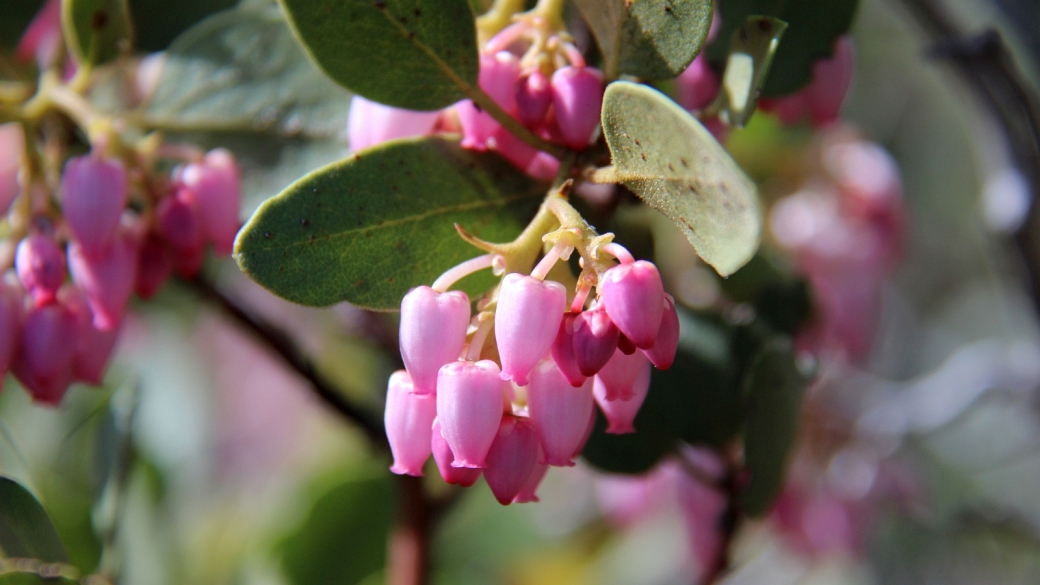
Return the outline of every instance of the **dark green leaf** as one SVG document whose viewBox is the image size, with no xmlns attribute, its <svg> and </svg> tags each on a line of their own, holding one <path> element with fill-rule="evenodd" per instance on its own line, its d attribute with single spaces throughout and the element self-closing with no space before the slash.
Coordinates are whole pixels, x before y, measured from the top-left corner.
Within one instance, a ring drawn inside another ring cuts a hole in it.
<svg viewBox="0 0 1040 585">
<path fill-rule="evenodd" d="M 171 3 L 167 0 L 129 0 L 132 19 L 134 24 L 136 49 L 148 52 L 165 50 L 175 38 L 194 24 L 213 13 L 234 7 L 238 3 L 234 0 L 192 0 L 188 2 Z"/>
<path fill-rule="evenodd" d="M 22 557 L 39 559 L 46 562 L 67 562 L 68 558 L 61 541 L 48 515 L 33 495 L 15 481 L 0 475 L 0 545 L 4 557 Z"/>
<path fill-rule="evenodd" d="M 722 86 L 717 98 L 721 103 L 720 117 L 730 125 L 743 127 L 754 112 L 762 85 L 770 69 L 770 65 L 787 25 L 782 21 L 770 17 L 750 16 L 733 34 L 722 80 Z"/>
<path fill-rule="evenodd" d="M 741 303 L 749 303 L 754 306 L 757 316 L 777 331 L 793 336 L 809 317 L 812 309 L 811 293 L 806 281 L 794 275 L 792 269 L 783 265 L 775 258 L 759 253 L 747 264 L 728 278 L 719 278 L 718 282 L 722 290 L 730 300 Z"/>
<path fill-rule="evenodd" d="M 544 187 L 496 155 L 463 150 L 455 140 L 428 138 L 395 141 L 369 149 L 309 174 L 261 206 L 239 234 L 235 255 L 244 272 L 273 292 L 292 301 L 313 306 L 326 306 L 343 301 L 378 310 L 396 310 L 404 294 L 415 285 L 431 283 L 441 272 L 480 253 L 460 239 L 453 226 L 457 223 L 482 239 L 505 242 L 518 235 L 525 223 L 516 217 L 533 210 L 546 191 Z"/>
<path fill-rule="evenodd" d="M 17 0 L 4 3 L 3 16 L 0 20 L 0 48 L 11 50 L 15 48 L 28 25 L 37 12 L 43 5 L 43 0 Z"/>
<path fill-rule="evenodd" d="M 62 0 L 62 27 L 70 48 L 80 63 L 102 64 L 130 51 L 133 33 L 128 9 L 127 0 Z"/>
<path fill-rule="evenodd" d="M 228 10 L 212 16 L 185 32 L 169 47 L 159 83 L 145 110 L 146 121 L 167 128 L 202 130 L 271 130 L 285 135 L 338 136 L 345 131 L 351 95 L 326 78 L 313 64 L 295 41 L 279 11 L 273 7 L 269 10 L 249 9 Z"/>
<path fill-rule="evenodd" d="M 576 4 L 595 35 L 606 62 L 605 68 L 611 79 L 621 73 L 648 79 L 669 79 L 682 73 L 700 51 L 709 31 L 712 17 L 712 0 L 646 0 L 639 2 L 620 0 L 576 0 Z"/>
<path fill-rule="evenodd" d="M 282 543 L 282 566 L 289 581 L 295 585 L 312 585 L 322 583 L 349 585 L 359 582 L 384 566 L 387 536 L 394 513 L 394 486 L 388 473 L 380 473 L 377 477 L 352 479 L 333 488 L 318 499 L 304 523 Z"/>
<path fill-rule="evenodd" d="M 748 482 L 741 491 L 740 500 L 744 510 L 749 516 L 760 516 L 768 512 L 782 487 L 787 464 L 798 434 L 803 398 L 808 381 L 799 370 L 789 342 L 785 339 L 777 338 L 763 347 L 751 366 L 746 383 L 748 407 L 744 444 L 745 467 L 750 471 Z"/>
<path fill-rule="evenodd" d="M 434 110 L 446 107 L 466 97 L 462 87 L 476 87 L 479 67 L 474 17 L 467 0 L 281 0 L 297 35 L 312 57 L 331 78 L 351 90 L 371 100 L 397 107 L 418 110 Z"/>
<path fill-rule="evenodd" d="M 602 112 L 602 126 L 612 156 L 613 172 L 607 172 L 602 179 L 623 183 L 649 205 L 665 214 L 680 228 L 702 258 L 724 276 L 733 273 L 750 259 L 758 247 L 761 225 L 761 219 L 756 187 L 725 150 L 701 123 L 663 94 L 644 85 L 618 81 L 607 87 Z"/>
<path fill-rule="evenodd" d="M 817 59 L 831 57 L 836 39 L 849 30 L 858 4 L 857 0 L 718 0 L 718 8 L 721 17 L 722 27 L 716 41 L 708 49 L 711 60 L 719 65 L 725 62 L 731 35 L 750 15 L 762 15 L 777 18 L 788 24 L 788 29 L 774 59 L 770 73 L 764 85 L 763 95 L 767 97 L 777 97 L 790 94 L 805 86 L 811 80 L 812 66 Z"/>
<path fill-rule="evenodd" d="M 62 576 L 52 576 L 49 574 L 45 577 L 36 572 L 28 571 L 13 571 L 8 571 L 0 572 L 0 585 L 75 585 L 80 582 L 75 579 Z"/>
</svg>

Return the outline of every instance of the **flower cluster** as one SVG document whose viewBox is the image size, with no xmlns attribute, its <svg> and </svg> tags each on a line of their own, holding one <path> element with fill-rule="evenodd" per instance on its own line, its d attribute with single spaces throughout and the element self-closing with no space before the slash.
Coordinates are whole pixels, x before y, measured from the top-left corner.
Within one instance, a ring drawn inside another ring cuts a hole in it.
<svg viewBox="0 0 1040 585">
<path fill-rule="evenodd" d="M 229 254 L 239 226 L 240 187 L 237 165 L 229 152 L 217 149 L 175 169 L 172 180 L 149 176 L 133 155 L 123 158 L 109 155 L 99 139 L 91 153 L 67 159 L 55 190 L 44 179 L 28 179 L 22 154 L 26 138 L 18 124 L 0 126 L 0 213 L 6 214 L 19 196 L 25 205 L 14 205 L 12 227 L 6 242 L 15 247 L 13 267 L 0 282 L 0 374 L 11 371 L 39 403 L 58 405 L 73 380 L 99 385 L 114 347 L 132 293 L 151 298 L 175 270 L 184 277 L 194 276 L 200 269 L 207 243 L 212 243 L 217 254 Z M 60 214 L 54 207 L 51 194 L 60 202 Z"/>
<path fill-rule="evenodd" d="M 545 278 L 559 259 L 569 257 L 574 245 L 561 237 L 529 274 L 508 272 L 492 295 L 477 305 L 482 311 L 471 320 L 470 300 L 464 291 L 447 291 L 451 284 L 479 268 L 494 267 L 501 273 L 506 260 L 494 254 L 478 257 L 447 272 L 432 285 L 413 288 L 401 301 L 400 348 L 405 369 L 390 377 L 384 421 L 394 458 L 392 472 L 421 476 L 424 463 L 431 454 L 446 482 L 470 487 L 482 473 L 500 503 L 538 501 L 534 492 L 549 466 L 571 466 L 592 432 L 597 403 L 609 423 L 606 433 L 635 433 L 633 422 L 649 390 L 651 363 L 664 370 L 672 365 L 679 338 L 679 323 L 673 299 L 664 292 L 660 273 L 651 262 L 635 260 L 623 247 L 608 241 L 594 246 L 592 254 L 613 256 L 596 281 L 597 298 L 588 303 L 592 285 L 581 284 L 569 307 L 565 285 Z M 493 345 L 484 343 L 494 329 Z"/>
<path fill-rule="evenodd" d="M 588 65 L 565 31 L 556 29 L 543 16 L 522 15 L 483 45 L 480 55 L 479 86 L 499 107 L 529 130 L 544 139 L 577 150 L 587 147 L 593 140 L 599 125 L 600 111 L 605 87 L 602 72 Z M 552 179 L 559 168 L 559 161 L 548 153 L 540 152 L 504 127 L 479 105 L 470 100 L 464 100 L 440 112 L 419 112 L 390 107 L 355 96 L 352 101 L 348 132 L 351 148 L 358 150 L 392 139 L 428 135 L 438 131 L 462 131 L 462 147 L 480 151 L 494 150 L 535 178 Z"/>
</svg>

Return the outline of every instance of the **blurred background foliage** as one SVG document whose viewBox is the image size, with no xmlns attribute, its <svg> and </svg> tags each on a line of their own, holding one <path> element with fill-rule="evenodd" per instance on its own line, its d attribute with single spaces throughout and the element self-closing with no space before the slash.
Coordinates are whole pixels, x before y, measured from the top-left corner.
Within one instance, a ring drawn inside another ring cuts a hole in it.
<svg viewBox="0 0 1040 585">
<path fill-rule="evenodd" d="M 1002 129 L 948 64 L 927 55 L 932 42 L 899 0 L 862 0 L 854 20 L 857 72 L 843 118 L 892 153 L 901 172 L 908 211 L 903 255 L 891 279 L 884 283 L 877 333 L 865 363 L 825 370 L 810 392 L 801 453 L 823 450 L 835 435 L 864 461 L 909 478 L 896 496 L 872 500 L 862 554 L 792 554 L 793 547 L 770 519 L 747 524 L 738 537 L 736 567 L 727 584 L 1032 583 L 1040 573 L 1040 327 L 1011 236 L 1006 190 L 1016 173 Z M 389 461 L 370 452 L 362 434 L 325 409 L 280 362 L 186 288 L 169 285 L 156 302 L 136 306 L 103 390 L 74 387 L 61 410 L 35 408 L 10 380 L 0 399 L 0 470 L 34 491 L 52 517 L 72 562 L 86 572 L 119 566 L 122 583 L 162 585 L 216 583 L 293 584 L 383 582 L 386 537 L 394 518 L 396 481 L 384 471 Z M 482 483 L 461 495 L 435 532 L 434 583 L 541 583 L 650 585 L 691 582 L 692 544 L 675 494 L 634 492 L 635 519 L 620 523 L 605 513 L 604 476 L 584 463 L 573 469 L 550 469 L 538 505 L 500 507 Z M 177 127 L 203 146 L 224 145 L 236 152 L 242 164 L 248 211 L 301 175 L 348 152 L 343 133 L 348 96 L 336 87 L 312 89 L 313 102 L 269 89 L 207 104 L 202 100 L 152 103 L 145 114 L 159 121 L 172 107 L 230 121 L 219 133 Z M 321 311 L 290 305 L 253 286 L 231 262 L 210 266 L 211 275 L 249 307 L 289 330 L 327 375 L 353 398 L 377 411 L 395 358 L 370 341 L 374 317 L 346 306 Z M 676 369 L 657 375 L 653 388 L 694 383 L 712 396 L 672 431 L 687 441 L 717 446 L 733 434 L 740 418 L 731 358 L 718 344 L 739 343 L 737 332 L 687 309 L 682 350 Z M 770 114 L 758 113 L 749 126 L 730 135 L 729 147 L 771 202 L 799 187 L 799 163 L 814 141 L 806 128 L 783 129 Z M 234 49 L 233 33 L 204 16 L 233 6 L 230 0 L 201 0 L 183 3 L 131 0 L 139 49 L 188 56 L 202 37 Z M 945 0 L 941 5 L 966 32 L 999 29 L 1033 90 L 1040 70 L 1040 8 L 1029 0 Z M 734 301 L 752 303 L 777 330 L 790 331 L 810 309 L 800 280 L 761 294 L 753 274 L 781 260 L 768 238 L 761 257 L 719 287 Z M 690 251 L 669 224 L 623 207 L 613 221 L 633 244 L 647 230 L 653 234 L 652 255 L 672 282 L 690 263 Z M 39 3 L 21 0 L 4 4 L 0 40 L 16 39 Z M 641 419 L 666 418 L 684 409 L 652 390 Z M 646 470 L 655 461 L 598 460 L 626 472 Z M 290 37 L 277 22 L 263 32 L 268 47 Z M 285 67 L 255 77 L 302 75 L 289 54 Z M 846 478 L 857 474 L 833 457 L 828 473 Z M 660 427 L 642 429 L 633 441 L 653 442 Z M 92 97 L 101 106 L 115 94 L 101 85 Z M 195 63 L 217 79 L 221 63 Z M 226 58 L 248 61 L 248 49 Z M 585 455 L 597 463 L 595 443 Z"/>
</svg>

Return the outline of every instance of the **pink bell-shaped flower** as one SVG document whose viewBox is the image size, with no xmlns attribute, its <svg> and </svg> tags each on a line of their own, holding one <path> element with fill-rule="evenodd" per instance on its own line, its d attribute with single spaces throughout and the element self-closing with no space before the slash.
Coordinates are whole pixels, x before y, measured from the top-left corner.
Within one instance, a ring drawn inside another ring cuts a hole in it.
<svg viewBox="0 0 1040 585">
<path fill-rule="evenodd" d="M 408 292 L 402 300 L 399 336 L 399 346 L 404 364 L 415 386 L 415 393 L 430 394 L 436 392 L 438 372 L 442 366 L 458 359 L 465 342 L 467 329 L 470 319 L 470 304 L 467 295 L 460 291 L 438 292 L 427 286 L 419 286 Z"/>
<path fill-rule="evenodd" d="M 387 106 L 356 95 L 351 100 L 348 122 L 348 137 L 351 150 L 355 152 L 394 139 L 431 135 L 436 127 L 441 111 L 415 111 Z"/>
<path fill-rule="evenodd" d="M 535 431 L 529 421 L 524 418 L 507 414 L 502 417 L 493 443 L 487 455 L 487 465 L 484 471 L 485 480 L 496 498 L 502 505 L 509 505 L 521 492 L 538 463 L 539 455 L 539 442 Z"/>
<path fill-rule="evenodd" d="M 73 361 L 80 331 L 78 318 L 68 307 L 59 302 L 40 307 L 31 308 L 24 318 L 19 351 L 13 365 L 12 371 L 30 393 L 35 401 L 54 406 L 60 402 L 73 378 Z"/>
<path fill-rule="evenodd" d="M 623 434 L 635 432 L 633 422 L 646 397 L 649 388 L 651 377 L 650 363 L 640 351 L 625 357 L 629 360 L 626 365 L 630 370 L 626 374 L 632 374 L 632 381 L 626 391 L 621 391 L 616 388 L 609 388 L 607 381 L 611 376 L 603 376 L 611 366 L 610 362 L 594 379 L 593 392 L 596 401 L 608 421 L 608 426 L 605 432 L 609 434 Z M 607 396 L 612 392 L 616 395 L 620 394 L 620 399 L 611 399 Z"/>
<path fill-rule="evenodd" d="M 238 168 L 232 153 L 226 149 L 218 148 L 208 152 L 203 161 L 185 165 L 180 174 L 180 179 L 194 197 L 204 234 L 214 245 L 215 252 L 220 255 L 230 255 L 239 227 L 239 212 L 241 204 L 241 188 Z"/>
<path fill-rule="evenodd" d="M 446 483 L 466 487 L 474 485 L 481 475 L 481 469 L 456 467 L 451 464 L 455 461 L 454 454 L 441 432 L 439 419 L 434 419 L 432 431 L 432 452 L 440 474 Z"/>
<path fill-rule="evenodd" d="M 24 141 L 24 132 L 20 123 L 13 122 L 0 125 L 0 217 L 6 215 L 12 202 L 20 192 L 19 173 L 23 161 Z"/>
<path fill-rule="evenodd" d="M 123 234 L 98 256 L 88 255 L 84 249 L 75 242 L 70 244 L 68 260 L 73 279 L 86 295 L 93 317 L 93 325 L 104 332 L 116 328 L 121 321 L 136 281 L 136 271 L 138 263 L 136 243 L 130 234 Z"/>
<path fill-rule="evenodd" d="M 407 372 L 400 370 L 391 375 L 388 385 L 384 421 L 386 431 L 394 461 L 390 469 L 393 473 L 419 476 L 423 475 L 423 465 L 431 453 L 432 425 L 437 414 L 435 397 L 413 393 L 412 382 Z"/>
<path fill-rule="evenodd" d="M 153 234 L 149 234 L 143 241 L 138 257 L 137 278 L 135 284 L 135 293 L 141 298 L 146 300 L 152 298 L 169 278 L 172 271 L 172 265 L 167 248 L 162 239 Z"/>
<path fill-rule="evenodd" d="M 502 281 L 495 317 L 495 334 L 502 365 L 503 379 L 511 380 L 521 386 L 526 385 L 529 373 L 540 360 L 547 355 L 560 327 L 566 305 L 566 291 L 563 285 L 554 281 L 544 281 L 517 273 L 506 274 Z"/>
<path fill-rule="evenodd" d="M 573 342 L 576 362 L 579 369 L 584 376 L 593 376 L 600 371 L 613 355 L 619 339 L 619 330 L 613 323 L 605 310 L 598 306 L 594 307 L 581 313 L 575 322 Z"/>
<path fill-rule="evenodd" d="M 174 195 L 164 198 L 157 207 L 156 215 L 157 231 L 175 248 L 179 250 L 190 250 L 202 246 L 204 241 L 201 218 L 195 202 L 195 196 L 187 189 L 181 186 Z"/>
<path fill-rule="evenodd" d="M 653 263 L 641 260 L 633 262 L 620 264 L 609 269 L 603 276 L 601 293 L 604 307 L 611 320 L 626 337 L 638 348 L 645 349 L 652 347 L 656 340 L 664 308 L 662 300 L 664 293 L 662 280 L 659 271 Z"/>
<path fill-rule="evenodd" d="M 591 436 L 595 426 L 596 418 L 596 413 L 594 408 L 589 416 L 582 438 L 570 459 L 574 459 L 581 455 L 585 445 Z"/>
<path fill-rule="evenodd" d="M 535 503 L 540 501 L 536 491 L 542 481 L 548 472 L 549 466 L 548 464 L 537 462 L 531 472 L 526 479 L 520 491 L 513 500 L 513 503 Z"/>
<path fill-rule="evenodd" d="M 574 327 L 579 314 L 569 312 L 564 315 L 556 336 L 550 349 L 552 359 L 563 377 L 574 387 L 582 386 L 588 378 L 578 368 L 574 347 Z"/>
<path fill-rule="evenodd" d="M 815 61 L 813 68 L 813 80 L 804 90 L 805 101 L 815 126 L 822 126 L 838 119 L 843 104 L 852 82 L 855 65 L 855 57 L 852 37 L 845 35 L 836 40 L 833 57 L 826 59 Z"/>
<path fill-rule="evenodd" d="M 23 287 L 27 290 L 38 307 L 54 301 L 58 290 L 64 282 L 66 277 L 65 254 L 51 237 L 41 234 L 33 234 L 22 240 L 17 247 L 15 262 L 16 271 Z"/>
<path fill-rule="evenodd" d="M 75 239 L 86 253 L 94 255 L 102 253 L 114 239 L 127 201 L 127 182 L 125 169 L 121 161 L 115 158 L 104 158 L 96 154 L 70 158 L 65 166 L 61 181 L 63 214 Z"/>
<path fill-rule="evenodd" d="M 73 374 L 76 379 L 95 385 L 101 385 L 108 363 L 115 348 L 121 329 L 117 327 L 104 332 L 93 325 L 91 311 L 85 295 L 79 288 L 67 287 L 61 291 L 61 300 L 71 314 L 77 319 L 77 343 L 73 358 Z"/>
<path fill-rule="evenodd" d="M 18 348 L 21 334 L 23 317 L 23 293 L 18 287 L 0 280 L 0 388 L 2 388 L 3 375 L 9 370 Z"/>
<path fill-rule="evenodd" d="M 597 69 L 589 67 L 568 67 L 559 68 L 553 75 L 551 81 L 553 96 L 553 106 L 558 127 L 564 144 L 572 148 L 581 149 L 587 147 L 600 121 L 600 112 L 604 90 L 602 73 Z"/>
<path fill-rule="evenodd" d="M 718 92 L 720 85 L 718 76 L 707 61 L 706 55 L 703 51 L 694 60 L 686 70 L 676 78 L 676 84 L 677 102 L 684 108 L 691 111 L 700 110 L 709 104 L 715 97 Z"/>
<path fill-rule="evenodd" d="M 645 355 L 641 352 L 637 351 L 630 354 L 626 354 L 618 349 L 609 361 L 600 371 L 597 376 L 604 387 L 604 399 L 609 401 L 620 400 L 627 400 L 634 395 L 633 387 L 643 366 L 649 363 Z"/>
<path fill-rule="evenodd" d="M 502 412 L 505 390 L 498 365 L 488 359 L 475 362 L 457 361 L 443 366 L 438 373 L 436 404 L 442 434 L 455 456 L 453 467 L 485 468 L 485 459 L 498 430 Z"/>
<path fill-rule="evenodd" d="M 579 387 L 574 387 L 563 375 L 552 360 L 542 360 L 532 372 L 527 390 L 527 396 L 530 421 L 536 430 L 544 452 L 544 463 L 555 466 L 573 466 L 572 457 L 582 439 L 588 423 L 589 415 L 595 408 L 592 393 L 592 381 L 588 379 Z"/>
<path fill-rule="evenodd" d="M 513 117 L 517 114 L 515 87 L 520 74 L 519 60 L 510 53 L 503 51 L 493 55 L 482 53 L 480 59 L 479 86 L 500 106 Z M 463 132 L 462 147 L 481 151 L 487 148 L 487 142 L 499 125 L 488 113 L 481 110 L 468 99 L 456 104 L 456 110 Z"/>
<path fill-rule="evenodd" d="M 664 297 L 664 309 L 659 330 L 653 347 L 643 350 L 647 358 L 660 370 L 667 370 L 672 366 L 677 350 L 680 333 L 679 319 L 675 306 L 674 298 L 665 292 Z"/>
<path fill-rule="evenodd" d="M 516 85 L 516 101 L 519 118 L 528 128 L 537 129 L 544 121 L 549 108 L 552 104 L 553 94 L 549 78 L 537 69 L 528 75 L 520 78 Z"/>
</svg>

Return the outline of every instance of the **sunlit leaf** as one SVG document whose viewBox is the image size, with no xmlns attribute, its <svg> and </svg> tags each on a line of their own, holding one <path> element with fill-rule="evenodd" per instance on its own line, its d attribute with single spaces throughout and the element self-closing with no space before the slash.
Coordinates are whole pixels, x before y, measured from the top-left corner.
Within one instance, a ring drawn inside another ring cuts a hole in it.
<svg viewBox="0 0 1040 585">
<path fill-rule="evenodd" d="M 455 222 L 482 239 L 507 242 L 520 233 L 527 216 L 545 194 L 546 186 L 534 181 L 495 154 L 463 150 L 454 139 L 428 138 L 394 141 L 359 153 L 305 176 L 262 205 L 239 235 L 235 254 L 242 269 L 260 284 L 283 297 L 305 305 L 326 306 L 343 301 L 378 310 L 396 310 L 404 294 L 415 285 L 431 283 L 444 270 L 481 252 L 461 240 L 454 229 Z"/>
<path fill-rule="evenodd" d="M 755 186 L 706 128 L 688 113 L 663 94 L 646 86 L 628 82 L 616 82 L 607 87 L 602 114 L 604 133 L 612 155 L 613 168 L 600 179 L 623 183 L 649 205 L 665 214 L 680 228 L 702 258 L 724 276 L 733 273 L 751 258 L 758 246 L 761 227 L 761 215 Z"/>
<path fill-rule="evenodd" d="M 474 16 L 467 0 L 281 0 L 297 35 L 311 56 L 330 77 L 347 88 L 371 100 L 393 106 L 416 110 L 434 110 L 446 107 L 464 98 L 463 86 L 476 86 L 479 67 Z"/>
<path fill-rule="evenodd" d="M 606 61 L 605 69 L 612 78 L 621 73 L 648 79 L 665 79 L 677 76 L 688 66 L 700 51 L 709 31 L 712 17 L 712 0 L 648 0 L 637 2 L 622 0 L 576 0 L 576 4 L 595 36 Z"/>
<path fill-rule="evenodd" d="M 720 14 L 722 26 L 716 40 L 708 49 L 708 53 L 713 62 L 721 64 L 725 62 L 732 33 L 751 15 L 771 16 L 789 24 L 783 42 L 778 49 L 763 88 L 763 95 L 767 97 L 777 97 L 790 94 L 805 86 L 811 79 L 813 63 L 818 59 L 832 56 L 835 40 L 850 29 L 859 0 L 785 0 L 781 2 L 774 0 L 717 0 L 717 8 Z"/>
<path fill-rule="evenodd" d="M 733 34 L 722 80 L 722 86 L 717 99 L 721 100 L 720 117 L 730 125 L 743 127 L 754 112 L 762 85 L 766 79 L 774 56 L 787 25 L 782 21 L 770 17 L 750 16 Z"/>
<path fill-rule="evenodd" d="M 42 506 L 31 493 L 12 479 L 0 476 L 0 547 L 4 557 L 17 557 L 34 558 L 46 562 L 67 562 L 68 558 L 65 550 L 53 524 Z"/>
<path fill-rule="evenodd" d="M 739 497 L 744 510 L 749 516 L 760 516 L 767 513 L 782 487 L 787 464 L 798 434 L 803 399 L 807 383 L 805 376 L 800 372 L 789 343 L 783 339 L 777 338 L 762 349 L 752 364 L 747 376 L 747 416 L 744 445 L 745 467 L 750 471 L 749 478 Z"/>
<path fill-rule="evenodd" d="M 225 11 L 209 17 L 177 38 L 165 53 L 165 61 L 159 83 L 145 110 L 146 122 L 166 128 L 201 130 L 270 130 L 284 135 L 337 136 L 345 131 L 351 95 L 322 74 L 299 46 L 278 10 L 243 9 Z"/>
<path fill-rule="evenodd" d="M 62 0 L 62 26 L 70 47 L 80 63 L 102 64 L 130 51 L 133 33 L 129 15 L 127 0 Z"/>
</svg>

